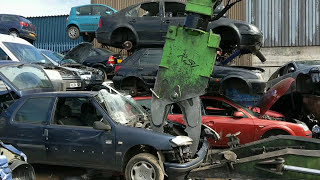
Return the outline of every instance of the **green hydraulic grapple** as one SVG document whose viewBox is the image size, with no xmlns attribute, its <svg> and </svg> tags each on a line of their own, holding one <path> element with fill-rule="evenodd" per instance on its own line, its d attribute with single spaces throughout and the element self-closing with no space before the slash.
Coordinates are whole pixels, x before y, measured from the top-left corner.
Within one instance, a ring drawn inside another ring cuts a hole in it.
<svg viewBox="0 0 320 180">
<path fill-rule="evenodd" d="M 218 17 L 212 17 L 214 8 L 221 3 L 221 0 L 188 0 L 186 7 L 186 11 L 188 15 L 184 26 L 171 26 L 168 31 L 155 86 L 153 90 L 153 96 L 151 109 L 152 117 L 152 126 L 155 131 L 163 132 L 163 126 L 165 122 L 170 108 L 173 103 L 178 104 L 183 113 L 186 126 L 185 130 L 193 140 L 193 144 L 190 149 L 194 156 L 198 148 L 201 129 L 201 108 L 199 96 L 203 95 L 208 84 L 209 77 L 213 70 L 216 57 L 216 50 L 219 46 L 220 40 L 220 36 L 206 31 L 209 21 Z M 213 178 L 258 179 L 320 179 L 320 140 L 288 136 L 278 136 L 262 140 L 242 146 L 235 146 L 226 150 L 212 150 L 208 151 L 207 160 L 199 167 L 193 170 L 189 174 L 189 178 Z M 223 14 L 232 6 L 226 6 Z M 242 0 L 236 0 L 231 4 L 233 5 Z"/>
</svg>

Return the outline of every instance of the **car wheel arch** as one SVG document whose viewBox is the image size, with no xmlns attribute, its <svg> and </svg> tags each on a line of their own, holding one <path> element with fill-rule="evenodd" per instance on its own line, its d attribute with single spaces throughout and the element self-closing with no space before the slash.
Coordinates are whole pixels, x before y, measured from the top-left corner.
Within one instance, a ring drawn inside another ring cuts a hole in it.
<svg viewBox="0 0 320 180">
<path fill-rule="evenodd" d="M 10 28 L 8 31 L 9 35 L 10 33 L 10 32 L 14 31 L 15 32 L 19 35 L 19 31 L 15 28 Z"/>
<path fill-rule="evenodd" d="M 290 135 L 295 136 L 295 134 L 290 128 L 286 127 L 278 127 L 280 126 L 273 127 L 275 126 L 269 127 L 268 126 L 266 127 L 265 128 L 260 130 L 261 133 L 257 136 L 259 139 L 263 139 L 268 137 L 272 135 L 272 134 L 285 135 Z"/>
<path fill-rule="evenodd" d="M 117 26 L 116 29 L 115 27 L 111 34 L 111 38 L 112 40 L 114 36 L 116 36 L 115 32 L 116 33 L 124 31 L 132 33 L 135 39 L 135 43 L 134 41 L 135 44 L 139 44 L 139 38 L 137 33 L 134 29 L 133 27 L 120 25 L 121 26 Z"/>
<path fill-rule="evenodd" d="M 71 23 L 67 26 L 66 30 L 67 30 L 72 26 L 74 26 L 78 28 L 80 32 L 80 30 L 79 25 L 76 23 Z"/>
<path fill-rule="evenodd" d="M 158 150 L 152 146 L 148 145 L 135 145 L 127 150 L 124 154 L 122 160 L 122 164 L 121 168 L 124 173 L 127 164 L 131 158 L 138 154 L 143 153 L 149 153 L 155 156 L 156 157 L 158 157 Z"/>
<path fill-rule="evenodd" d="M 241 86 L 244 85 L 248 88 L 248 93 L 250 93 L 251 95 L 252 91 L 252 87 L 250 83 L 249 83 L 244 79 L 240 77 L 234 76 L 230 76 L 223 78 L 220 82 L 219 92 L 220 94 L 224 93 L 225 88 L 224 90 L 224 88 L 226 85 L 227 87 L 229 82 L 234 80 L 238 80 L 239 81 L 235 81 L 241 84 Z"/>
<path fill-rule="evenodd" d="M 211 29 L 213 33 L 219 34 L 221 36 L 221 40 L 223 40 L 225 36 L 227 37 L 232 37 L 233 40 L 235 38 L 234 35 L 236 35 L 236 39 L 238 45 L 240 45 L 241 39 L 241 35 L 237 27 L 229 25 L 220 25 L 222 26 L 217 26 Z M 229 34 L 231 33 L 234 36 L 229 36 L 231 35 Z M 224 33 L 227 32 L 229 33 Z"/>
</svg>

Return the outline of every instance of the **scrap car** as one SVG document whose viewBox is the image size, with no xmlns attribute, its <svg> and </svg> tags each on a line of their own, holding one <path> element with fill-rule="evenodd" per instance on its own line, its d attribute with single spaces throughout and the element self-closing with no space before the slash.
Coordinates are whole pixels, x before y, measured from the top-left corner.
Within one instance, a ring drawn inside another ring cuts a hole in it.
<svg viewBox="0 0 320 180">
<path fill-rule="evenodd" d="M 125 8 L 110 16 L 101 16 L 99 26 L 96 32 L 96 38 L 99 43 L 119 48 L 132 49 L 136 49 L 140 47 L 163 47 L 168 29 L 169 26 L 184 25 L 187 15 L 185 9 L 187 5 L 183 2 L 175 0 L 154 0 L 135 4 L 126 8 Z M 207 30 L 211 30 L 215 33 L 221 35 L 221 42 L 220 46 L 222 50 L 222 57 L 228 57 L 236 51 L 240 50 L 242 54 L 252 53 L 257 54 L 261 61 L 265 61 L 265 59 L 259 51 L 263 43 L 263 33 L 255 26 L 242 21 L 234 20 L 224 17 L 209 23 Z M 221 5 L 216 7 L 215 15 L 217 15 L 223 10 L 223 6 Z"/>
<path fill-rule="evenodd" d="M 143 176 L 147 179 L 162 179 L 167 174 L 170 179 L 174 179 L 176 173 L 184 173 L 200 165 L 205 157 L 208 147 L 208 142 L 204 136 L 211 134 L 211 138 L 218 140 L 219 136 L 210 128 L 204 126 L 200 144 L 195 156 L 191 156 L 189 146 L 193 143 L 191 138 L 183 135 L 183 130 L 179 124 L 166 124 L 166 133 L 159 133 L 152 130 L 150 124 L 150 117 L 136 102 L 118 94 L 111 94 L 104 90 L 99 91 L 75 92 L 66 91 L 54 92 L 53 87 L 50 80 L 43 70 L 37 66 L 15 62 L 1 62 L 0 67 L 0 79 L 8 88 L 2 96 L 0 120 L 1 118 L 0 135 L 3 142 L 9 143 L 22 150 L 28 157 L 30 163 L 57 165 L 109 170 L 123 172 L 127 179 L 139 179 Z"/>
<path fill-rule="evenodd" d="M 64 59 L 71 59 L 75 61 L 80 64 L 98 69 L 103 72 L 103 80 L 106 81 L 108 77 L 109 76 L 113 76 L 115 65 L 122 62 L 122 58 L 120 54 L 111 51 L 106 49 L 100 48 L 96 48 L 92 45 L 94 44 L 84 42 L 72 48 L 64 57 Z"/>
<path fill-rule="evenodd" d="M 20 38 L 7 35 L 0 34 L 0 56 L 2 60 L 20 61 L 21 62 L 34 64 L 41 65 L 45 70 L 51 80 L 54 84 L 56 90 L 69 90 L 82 89 L 84 88 L 84 84 L 79 76 L 75 72 L 55 66 L 37 49 L 31 44 L 25 40 Z"/>
<path fill-rule="evenodd" d="M 104 75 L 103 77 L 103 72 L 97 69 L 89 67 L 83 65 L 78 63 L 71 59 L 64 59 L 64 55 L 61 54 L 50 50 L 40 49 L 39 50 L 56 66 L 58 66 L 73 72 L 77 73 L 85 84 L 85 89 L 90 89 L 96 85 L 100 85 L 103 83 Z"/>
<path fill-rule="evenodd" d="M 202 123 L 208 126 L 214 130 L 220 135 L 221 139 L 217 142 L 211 141 L 211 146 L 216 147 L 228 147 L 229 139 L 225 136 L 228 134 L 233 134 L 240 132 L 239 136 L 240 144 L 244 144 L 277 135 L 289 135 L 307 137 L 312 138 L 312 133 L 304 122 L 292 119 L 291 122 L 286 122 L 287 119 L 282 114 L 269 110 L 260 115 L 260 108 L 246 107 L 227 98 L 222 96 L 201 96 L 202 107 Z M 173 121 L 180 123 L 184 123 L 182 118 L 183 118 L 182 112 L 177 104 L 173 104 L 170 109 L 167 119 Z M 151 109 L 151 98 L 149 95 L 144 97 L 133 97 L 137 102 L 144 107 L 149 110 Z"/>
<path fill-rule="evenodd" d="M 136 95 L 140 92 L 141 93 L 149 92 L 149 89 L 154 87 L 158 70 L 163 52 L 162 48 L 141 48 L 130 56 L 125 59 L 121 64 L 117 64 L 115 68 L 115 75 L 113 79 L 115 87 L 119 89 L 129 90 L 132 95 Z M 227 89 L 235 89 L 242 93 L 249 94 L 263 94 L 265 90 L 266 84 L 261 75 L 264 71 L 264 70 L 260 68 L 241 66 L 224 66 L 217 62 L 214 68 L 209 81 L 209 85 L 207 89 L 207 93 L 215 93 L 226 94 Z"/>
</svg>

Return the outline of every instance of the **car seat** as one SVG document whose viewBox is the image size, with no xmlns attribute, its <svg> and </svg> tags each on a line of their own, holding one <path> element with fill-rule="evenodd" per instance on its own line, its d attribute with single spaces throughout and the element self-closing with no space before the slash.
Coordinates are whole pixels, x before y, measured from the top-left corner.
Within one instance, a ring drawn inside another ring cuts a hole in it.
<svg viewBox="0 0 320 180">
<path fill-rule="evenodd" d="M 94 122 L 99 120 L 97 116 L 96 110 L 95 107 L 90 103 L 86 102 L 82 104 L 81 108 L 82 122 L 86 124 L 88 125 L 86 126 L 90 126 L 92 127 Z"/>
<path fill-rule="evenodd" d="M 64 125 L 78 126 L 82 126 L 83 125 L 77 118 L 73 117 L 72 116 L 72 111 L 70 107 L 71 106 L 66 105 L 62 105 L 59 109 L 58 114 L 59 119 L 57 120 L 57 124 Z"/>
</svg>

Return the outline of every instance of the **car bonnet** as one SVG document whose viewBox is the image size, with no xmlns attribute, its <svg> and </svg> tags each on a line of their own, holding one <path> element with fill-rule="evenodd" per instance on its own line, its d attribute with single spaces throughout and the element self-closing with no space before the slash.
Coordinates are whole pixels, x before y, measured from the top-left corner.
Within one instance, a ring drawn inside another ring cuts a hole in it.
<svg viewBox="0 0 320 180">
<path fill-rule="evenodd" d="M 282 80 L 276 84 L 269 90 L 266 93 L 257 104 L 257 107 L 260 107 L 260 114 L 259 118 L 266 114 L 266 113 L 279 98 L 283 95 L 290 89 L 291 85 L 295 80 L 296 79 L 291 78 L 287 78 Z"/>
</svg>

